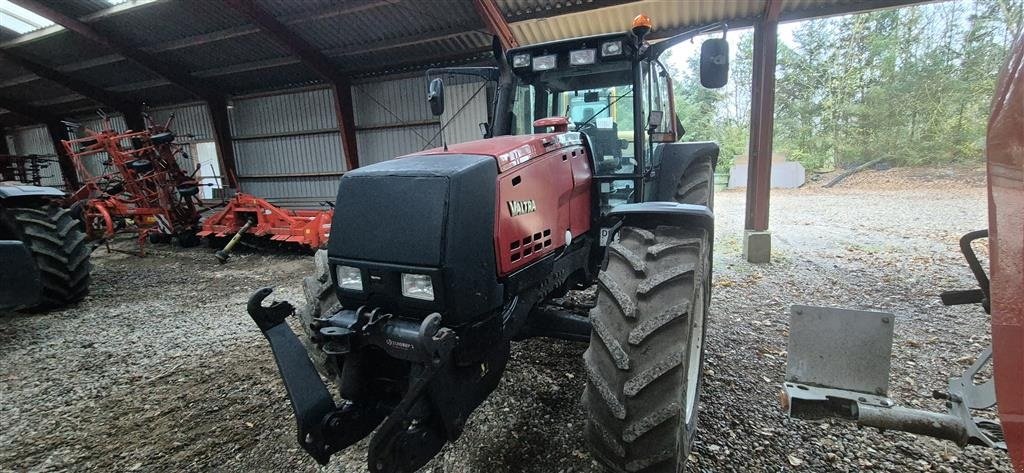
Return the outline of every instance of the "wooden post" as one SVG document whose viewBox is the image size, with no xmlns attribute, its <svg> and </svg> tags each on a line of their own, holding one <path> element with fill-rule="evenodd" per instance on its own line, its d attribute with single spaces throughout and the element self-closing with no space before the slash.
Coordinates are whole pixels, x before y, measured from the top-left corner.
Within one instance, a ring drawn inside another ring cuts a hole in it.
<svg viewBox="0 0 1024 473">
<path fill-rule="evenodd" d="M 773 149 L 775 76 L 777 50 L 777 31 L 781 0 L 769 0 L 765 13 L 754 25 L 750 139 L 748 151 L 748 177 L 746 197 L 744 255 L 750 262 L 768 262 L 770 258 L 769 211 L 771 170 Z"/>
</svg>

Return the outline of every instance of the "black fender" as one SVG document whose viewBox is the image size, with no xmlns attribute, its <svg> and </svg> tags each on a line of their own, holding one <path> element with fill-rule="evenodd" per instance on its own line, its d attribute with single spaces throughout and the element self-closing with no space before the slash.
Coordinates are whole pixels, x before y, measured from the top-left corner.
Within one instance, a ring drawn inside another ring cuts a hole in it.
<svg viewBox="0 0 1024 473">
<path fill-rule="evenodd" d="M 650 200 L 657 201 L 672 201 L 677 187 L 687 167 L 698 158 L 711 157 L 713 167 L 717 166 L 717 160 L 720 152 L 718 144 L 714 142 L 685 142 L 663 144 L 657 148 L 653 160 L 656 171 L 656 182 L 654 194 Z"/>
<path fill-rule="evenodd" d="M 615 235 L 624 223 L 648 228 L 658 225 L 669 225 L 687 228 L 700 228 L 706 231 L 709 245 L 708 253 L 713 256 L 714 238 L 714 213 L 709 207 L 702 205 L 686 204 L 658 201 L 617 205 L 609 213 L 607 218 L 616 221 L 611 225 L 603 225 L 601 231 L 601 243 L 603 247 L 613 241 Z M 712 275 L 713 267 L 713 258 L 709 262 L 708 275 Z M 710 297 L 710 288 L 707 293 Z"/>
<path fill-rule="evenodd" d="M 714 231 L 714 212 L 708 207 L 703 205 L 685 204 L 673 202 L 658 201 L 617 205 L 606 215 L 610 219 L 617 219 L 621 221 L 636 221 L 640 223 L 648 223 L 670 225 L 691 228 L 702 228 L 708 232 L 709 239 L 713 241 Z M 608 242 L 614 236 L 614 232 L 606 237 Z M 616 230 L 620 225 L 616 225 Z"/>
<path fill-rule="evenodd" d="M 31 186 L 22 186 L 17 185 L 13 186 L 0 186 L 0 200 L 11 198 L 53 197 L 60 198 L 65 196 L 64 192 L 56 188 L 51 187 Z"/>
</svg>

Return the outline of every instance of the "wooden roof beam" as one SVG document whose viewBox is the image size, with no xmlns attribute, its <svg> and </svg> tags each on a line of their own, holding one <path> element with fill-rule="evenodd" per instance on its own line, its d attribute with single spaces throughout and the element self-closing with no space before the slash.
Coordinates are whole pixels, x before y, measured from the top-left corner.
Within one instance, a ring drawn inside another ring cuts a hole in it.
<svg viewBox="0 0 1024 473">
<path fill-rule="evenodd" d="M 473 0 L 473 5 L 483 23 L 492 34 L 497 37 L 503 50 L 507 51 L 520 45 L 509 25 L 500 7 L 496 4 L 495 0 Z"/>
</svg>

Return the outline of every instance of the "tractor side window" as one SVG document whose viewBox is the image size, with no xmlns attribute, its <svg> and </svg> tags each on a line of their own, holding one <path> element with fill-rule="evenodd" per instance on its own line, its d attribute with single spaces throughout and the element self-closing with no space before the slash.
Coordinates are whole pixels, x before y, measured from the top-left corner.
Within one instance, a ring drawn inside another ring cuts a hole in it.
<svg viewBox="0 0 1024 473">
<path fill-rule="evenodd" d="M 671 122 L 672 109 L 670 101 L 670 92 L 669 85 L 670 77 L 660 62 L 649 63 L 649 67 L 645 67 L 645 95 L 644 100 L 648 113 L 644 118 L 646 125 L 648 119 L 653 117 L 655 121 L 649 124 L 656 127 L 652 130 L 647 130 L 657 134 L 669 133 L 672 131 Z"/>
<path fill-rule="evenodd" d="M 528 134 L 533 132 L 535 94 L 533 86 L 520 84 L 516 87 L 515 102 L 512 108 L 514 114 L 512 134 Z"/>
<path fill-rule="evenodd" d="M 652 90 L 653 95 L 650 110 L 661 112 L 661 119 L 657 124 L 657 128 L 653 129 L 654 133 L 669 133 L 672 131 L 671 122 L 673 112 L 670 101 L 670 95 L 669 82 L 671 79 L 668 73 L 660 62 L 655 62 L 653 67 L 654 77 L 654 86 Z"/>
</svg>

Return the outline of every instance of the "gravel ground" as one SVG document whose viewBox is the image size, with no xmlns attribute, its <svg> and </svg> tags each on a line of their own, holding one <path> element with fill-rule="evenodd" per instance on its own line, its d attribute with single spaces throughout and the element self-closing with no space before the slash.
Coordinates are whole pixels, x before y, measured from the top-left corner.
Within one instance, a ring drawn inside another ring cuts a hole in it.
<svg viewBox="0 0 1024 473">
<path fill-rule="evenodd" d="M 215 469 L 219 471 L 319 471 L 314 462 L 297 449 L 291 413 L 268 346 L 244 312 L 245 297 L 255 288 L 275 284 L 278 298 L 301 300 L 300 279 L 313 267 L 309 256 L 240 254 L 226 266 L 215 265 L 211 249 L 172 250 L 164 246 L 146 258 L 96 251 L 93 294 L 77 307 L 47 314 L 4 314 L 0 320 L 0 471 L 150 471 Z M 689 463 L 695 471 L 1012 471 L 1006 454 L 892 432 L 881 433 L 840 423 L 811 424 L 787 419 L 778 408 L 777 393 L 784 371 L 789 305 L 812 304 L 887 310 L 897 315 L 892 381 L 893 395 L 906 405 L 941 410 L 943 406 L 929 399 L 930 390 L 943 388 L 947 377 L 959 374 L 989 340 L 986 315 L 974 307 L 942 307 L 937 298 L 938 290 L 969 288 L 973 281 L 956 248 L 959 235 L 984 226 L 984 188 L 949 185 L 909 191 L 856 187 L 773 192 L 771 212 L 775 246 L 771 265 L 750 265 L 741 260 L 742 191 L 719 193 L 714 292 L 699 437 Z M 515 346 L 510 366 L 499 388 L 474 414 L 463 437 L 424 468 L 433 472 L 577 472 L 597 470 L 584 444 L 579 400 L 583 387 L 582 346 L 534 339 Z M 366 441 L 340 454 L 322 472 L 364 472 Z"/>
</svg>

